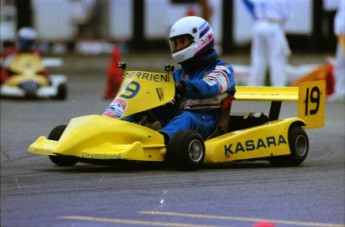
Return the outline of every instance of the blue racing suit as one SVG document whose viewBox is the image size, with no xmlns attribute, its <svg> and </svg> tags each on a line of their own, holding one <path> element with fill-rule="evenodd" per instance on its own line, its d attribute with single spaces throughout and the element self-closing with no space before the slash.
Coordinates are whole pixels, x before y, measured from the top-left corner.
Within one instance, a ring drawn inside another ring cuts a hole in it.
<svg viewBox="0 0 345 227">
<path fill-rule="evenodd" d="M 217 52 L 213 49 L 212 50 L 196 59 L 191 59 L 194 61 L 188 61 L 185 63 L 180 63 L 182 67 L 173 72 L 173 76 L 177 85 L 176 104 L 179 110 L 178 114 L 171 119 L 160 131 L 166 134 L 171 138 L 176 132 L 183 130 L 195 130 L 199 132 L 205 140 L 210 135 L 215 128 L 221 102 L 226 97 L 235 95 L 235 84 L 233 68 L 227 63 L 219 59 L 218 59 Z"/>
</svg>

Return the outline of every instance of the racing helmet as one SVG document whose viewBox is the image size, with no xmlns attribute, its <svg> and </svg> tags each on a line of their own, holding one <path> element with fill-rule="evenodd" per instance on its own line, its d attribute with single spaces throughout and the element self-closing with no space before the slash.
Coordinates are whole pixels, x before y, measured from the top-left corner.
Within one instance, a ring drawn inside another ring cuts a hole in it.
<svg viewBox="0 0 345 227">
<path fill-rule="evenodd" d="M 36 31 L 34 28 L 30 27 L 24 27 L 20 29 L 18 33 L 18 46 L 20 50 L 25 51 L 30 51 L 35 47 L 37 36 L 38 36 Z"/>
<path fill-rule="evenodd" d="M 206 52 L 214 47 L 214 36 L 213 31 L 211 27 L 208 22 L 201 18 L 196 16 L 188 16 L 178 20 L 172 27 L 170 33 L 169 39 L 170 47 L 173 59 L 179 63 L 180 63 L 193 58 L 201 54 Z M 189 36 L 192 41 L 188 46 L 180 50 L 176 50 L 177 44 L 175 39 L 180 36 Z"/>
</svg>

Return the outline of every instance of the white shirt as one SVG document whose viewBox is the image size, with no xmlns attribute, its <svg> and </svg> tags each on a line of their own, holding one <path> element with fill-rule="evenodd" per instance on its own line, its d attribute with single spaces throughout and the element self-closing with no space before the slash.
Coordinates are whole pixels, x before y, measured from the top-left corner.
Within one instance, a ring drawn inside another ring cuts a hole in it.
<svg viewBox="0 0 345 227">
<path fill-rule="evenodd" d="M 339 0 L 339 6 L 335 17 L 334 26 L 334 31 L 337 36 L 341 35 L 345 36 L 345 0 Z"/>
<path fill-rule="evenodd" d="M 283 0 L 251 0 L 254 5 L 254 15 L 256 19 L 261 20 L 274 20 L 284 25 L 287 20 L 290 16 L 290 9 L 288 4 L 287 1 Z"/>
</svg>

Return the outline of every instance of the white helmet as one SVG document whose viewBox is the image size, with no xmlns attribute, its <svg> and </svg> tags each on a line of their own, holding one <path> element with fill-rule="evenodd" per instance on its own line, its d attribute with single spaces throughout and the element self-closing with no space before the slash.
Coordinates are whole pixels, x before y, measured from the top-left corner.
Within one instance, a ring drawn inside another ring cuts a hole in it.
<svg viewBox="0 0 345 227">
<path fill-rule="evenodd" d="M 170 47 L 172 54 L 173 59 L 179 63 L 183 62 L 194 57 L 199 55 L 213 48 L 214 46 L 214 38 L 213 31 L 211 27 L 208 22 L 201 18 L 196 16 L 189 16 L 178 20 L 172 27 L 170 33 Z M 176 43 L 174 42 L 174 38 L 183 35 L 190 35 L 193 40 L 191 44 L 183 49 L 176 51 Z"/>
<path fill-rule="evenodd" d="M 20 29 L 18 33 L 18 41 L 19 47 L 21 50 L 28 51 L 32 50 L 34 48 L 36 41 L 38 35 L 35 29 L 31 27 L 24 27 Z"/>
</svg>

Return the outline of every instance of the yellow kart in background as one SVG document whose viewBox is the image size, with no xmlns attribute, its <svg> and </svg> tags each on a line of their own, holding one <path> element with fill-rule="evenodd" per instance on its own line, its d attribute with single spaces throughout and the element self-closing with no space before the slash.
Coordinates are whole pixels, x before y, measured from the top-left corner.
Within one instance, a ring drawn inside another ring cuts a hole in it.
<svg viewBox="0 0 345 227">
<path fill-rule="evenodd" d="M 235 97 L 229 97 L 223 101 L 222 107 L 219 113 L 219 122 L 216 130 L 205 142 L 198 132 L 190 130 L 179 131 L 166 146 L 163 137 L 157 130 L 145 126 L 146 113 L 151 109 L 168 103 L 174 98 L 175 92 L 174 80 L 170 72 L 172 67 L 167 66 L 165 73 L 138 71 L 126 71 L 121 88 L 111 104 L 113 116 L 91 115 L 73 118 L 67 125 L 60 125 L 53 129 L 48 137 L 41 136 L 27 148 L 31 153 L 48 156 L 52 162 L 59 166 L 71 166 L 79 162 L 102 164 L 115 164 L 118 160 L 153 162 L 165 162 L 174 169 L 181 170 L 194 170 L 206 163 L 220 163 L 247 160 L 268 160 L 272 165 L 281 166 L 298 166 L 304 161 L 308 153 L 309 147 L 308 137 L 305 130 L 324 126 L 325 96 L 325 86 L 324 81 L 305 83 L 298 87 L 255 87 L 237 86 Z M 262 113 L 234 114 L 231 110 L 231 103 L 248 100 L 253 101 L 272 101 L 268 117 Z M 298 102 L 298 117 L 279 119 L 282 101 Z M 129 122 L 123 119 L 138 112 L 143 113 L 140 123 Z"/>
<path fill-rule="evenodd" d="M 43 60 L 36 54 L 32 53 L 21 53 L 16 55 L 12 58 L 10 63 L 4 62 L 4 66 L 15 74 L 12 75 L 1 84 L 0 91 L 1 97 L 14 98 L 49 98 L 53 99 L 62 100 L 66 99 L 67 93 L 66 76 L 62 75 L 50 75 L 47 77 L 40 74 L 45 68 Z"/>
</svg>

